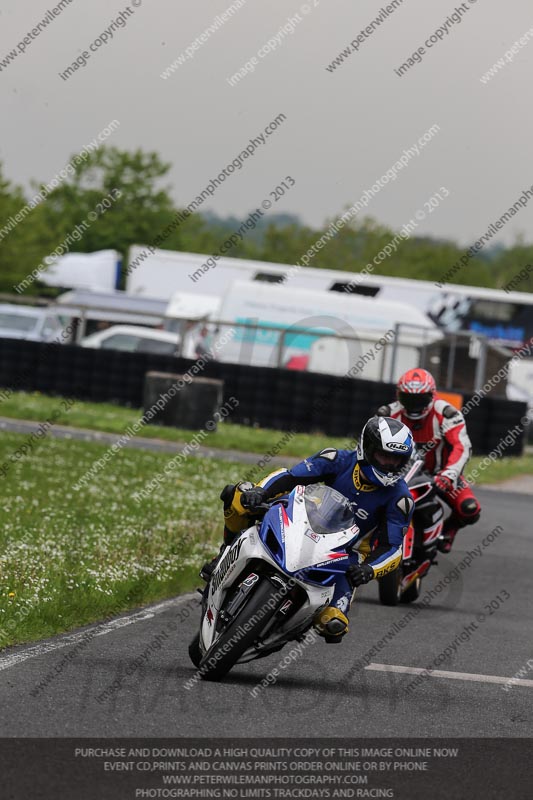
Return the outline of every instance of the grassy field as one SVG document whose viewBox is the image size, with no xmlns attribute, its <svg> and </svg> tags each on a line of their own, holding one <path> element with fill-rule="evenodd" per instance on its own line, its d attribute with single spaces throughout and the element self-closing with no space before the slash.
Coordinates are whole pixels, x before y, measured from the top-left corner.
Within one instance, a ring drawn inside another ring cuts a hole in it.
<svg viewBox="0 0 533 800">
<path fill-rule="evenodd" d="M 46 437 L 36 442 L 28 455 L 12 460 L 13 453 L 29 438 L 23 434 L 3 433 L 0 437 L 0 464 L 3 470 L 0 510 L 0 647 L 45 637 L 202 585 L 196 573 L 203 561 L 217 551 L 222 529 L 221 505 L 218 496 L 222 486 L 258 472 L 257 479 L 270 469 L 189 455 L 168 476 L 162 472 L 172 456 L 127 448 L 121 450 L 81 489 L 74 488 L 80 479 L 108 449 L 105 445 Z M 119 433 L 141 414 L 117 407 L 78 403 L 59 421 Z M 262 454 L 282 440 L 282 432 L 251 429 L 224 423 L 216 434 L 210 434 L 202 444 L 240 448 Z M 479 468 L 478 484 L 493 482 L 522 474 L 533 474 L 533 456 L 487 462 L 482 457 L 471 459 L 466 475 Z M 32 395 L 20 395 L 1 404 L 0 413 L 27 419 L 44 420 L 58 409 L 59 399 Z M 289 440 L 281 453 L 303 457 L 327 445 L 343 443 L 323 436 L 298 435 Z M 195 433 L 149 427 L 150 433 L 189 442 Z M 139 494 L 158 472 L 163 477 L 152 493 L 139 500 Z"/>
<path fill-rule="evenodd" d="M 0 647 L 51 635 L 163 597 L 171 596 L 202 584 L 197 575 L 199 566 L 217 551 L 222 531 L 221 504 L 218 497 L 222 483 L 239 479 L 243 467 L 208 459 L 190 458 L 168 477 L 150 497 L 136 504 L 132 495 L 169 461 L 169 457 L 141 451 L 122 450 L 85 490 L 76 493 L 72 485 L 106 449 L 99 445 L 46 438 L 36 447 L 31 456 L 13 463 L 2 483 L 2 500 L 0 504 Z M 4 462 L 26 437 L 16 434 L 3 434 L 0 439 L 0 461 Z"/>
</svg>

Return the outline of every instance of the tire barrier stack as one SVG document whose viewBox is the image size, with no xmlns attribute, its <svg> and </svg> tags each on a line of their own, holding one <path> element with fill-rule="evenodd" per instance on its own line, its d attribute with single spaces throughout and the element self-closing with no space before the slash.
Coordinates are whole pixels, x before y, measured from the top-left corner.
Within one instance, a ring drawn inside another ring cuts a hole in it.
<svg viewBox="0 0 533 800">
<path fill-rule="evenodd" d="M 223 403 L 223 381 L 209 378 L 192 378 L 182 375 L 150 371 L 145 376 L 143 407 L 144 413 L 151 409 L 154 415 L 150 421 L 154 424 L 170 426 L 192 430 L 198 430 L 204 426 L 206 420 L 210 420 L 214 423 L 210 430 L 216 430 L 216 413 Z"/>
</svg>

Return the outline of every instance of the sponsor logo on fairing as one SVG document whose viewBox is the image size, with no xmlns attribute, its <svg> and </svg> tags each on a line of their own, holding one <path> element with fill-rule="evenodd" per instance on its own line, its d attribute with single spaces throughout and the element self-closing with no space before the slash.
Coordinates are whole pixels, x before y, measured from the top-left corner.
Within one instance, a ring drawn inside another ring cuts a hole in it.
<svg viewBox="0 0 533 800">
<path fill-rule="evenodd" d="M 216 591 L 224 579 L 229 570 L 238 559 L 241 549 L 245 539 L 240 539 L 232 548 L 222 560 L 212 578 L 211 585 L 212 591 Z"/>
<path fill-rule="evenodd" d="M 330 565 L 333 561 L 338 561 L 343 560 L 348 558 L 348 555 L 345 553 L 331 553 L 327 555 L 328 560 L 320 563 L 316 565 L 317 567 L 326 566 Z"/>
</svg>

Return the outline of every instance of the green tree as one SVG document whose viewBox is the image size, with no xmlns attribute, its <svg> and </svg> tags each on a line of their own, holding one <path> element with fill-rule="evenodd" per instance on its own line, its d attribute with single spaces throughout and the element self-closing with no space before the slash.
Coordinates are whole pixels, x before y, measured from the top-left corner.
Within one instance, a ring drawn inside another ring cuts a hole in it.
<svg viewBox="0 0 533 800">
<path fill-rule="evenodd" d="M 51 193 L 45 202 L 46 217 L 53 229 L 60 231 L 61 240 L 83 222 L 88 222 L 88 227 L 70 249 L 79 252 L 92 252 L 103 249 L 115 249 L 125 255 L 131 245 L 148 243 L 173 220 L 175 212 L 168 188 L 160 188 L 157 184 L 168 172 L 170 164 L 162 162 L 156 153 L 144 153 L 140 150 L 130 153 L 111 147 L 103 147 L 90 154 L 86 160 L 76 166 L 74 175 Z M 91 221 L 90 215 L 98 214 L 97 220 Z M 110 204 L 110 208 L 102 208 L 102 204 Z"/>
<path fill-rule="evenodd" d="M 37 267 L 48 252 L 53 240 L 52 231 L 47 227 L 42 215 L 42 206 L 37 206 L 28 212 L 27 201 L 21 188 L 10 183 L 3 175 L 2 165 L 0 165 L 0 292 L 13 292 L 13 288 Z M 30 293 L 35 293 L 37 288 L 33 287 Z"/>
</svg>

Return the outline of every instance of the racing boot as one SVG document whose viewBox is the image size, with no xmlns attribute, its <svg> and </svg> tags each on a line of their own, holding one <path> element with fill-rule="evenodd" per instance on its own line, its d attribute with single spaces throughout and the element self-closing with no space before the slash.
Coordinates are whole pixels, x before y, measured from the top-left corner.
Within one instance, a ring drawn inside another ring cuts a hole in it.
<svg viewBox="0 0 533 800">
<path fill-rule="evenodd" d="M 214 557 L 211 561 L 206 562 L 200 570 L 199 576 L 208 583 L 220 559 L 225 548 L 233 544 L 238 537 L 238 533 L 235 533 L 229 530 L 225 526 L 223 534 L 223 542 L 220 547 L 218 555 Z"/>
<path fill-rule="evenodd" d="M 199 576 L 208 583 L 221 557 L 222 553 L 227 546 L 224 541 L 220 547 L 219 552 L 212 560 L 205 563 L 202 567 L 200 571 Z"/>
<path fill-rule="evenodd" d="M 315 630 L 325 639 L 326 643 L 340 643 L 343 637 L 349 630 L 349 622 L 347 617 L 339 609 L 329 606 L 316 614 L 313 623 Z"/>
<path fill-rule="evenodd" d="M 451 530 L 446 533 L 441 534 L 438 538 L 437 546 L 440 552 L 447 554 L 451 551 L 453 542 L 458 532 L 456 528 L 455 530 Z"/>
<path fill-rule="evenodd" d="M 441 552 L 446 554 L 450 552 L 455 538 L 459 530 L 462 526 L 455 514 L 452 514 L 445 522 L 442 533 L 440 535 L 437 540 L 437 549 Z"/>
<path fill-rule="evenodd" d="M 474 524 L 479 520 L 480 516 L 481 508 L 477 499 L 473 496 L 470 488 L 466 485 L 460 490 L 463 497 L 459 503 L 458 511 L 453 511 L 445 522 L 443 532 L 439 537 L 437 542 L 437 546 L 440 551 L 444 553 L 449 553 L 458 530 L 466 526 Z"/>
</svg>

